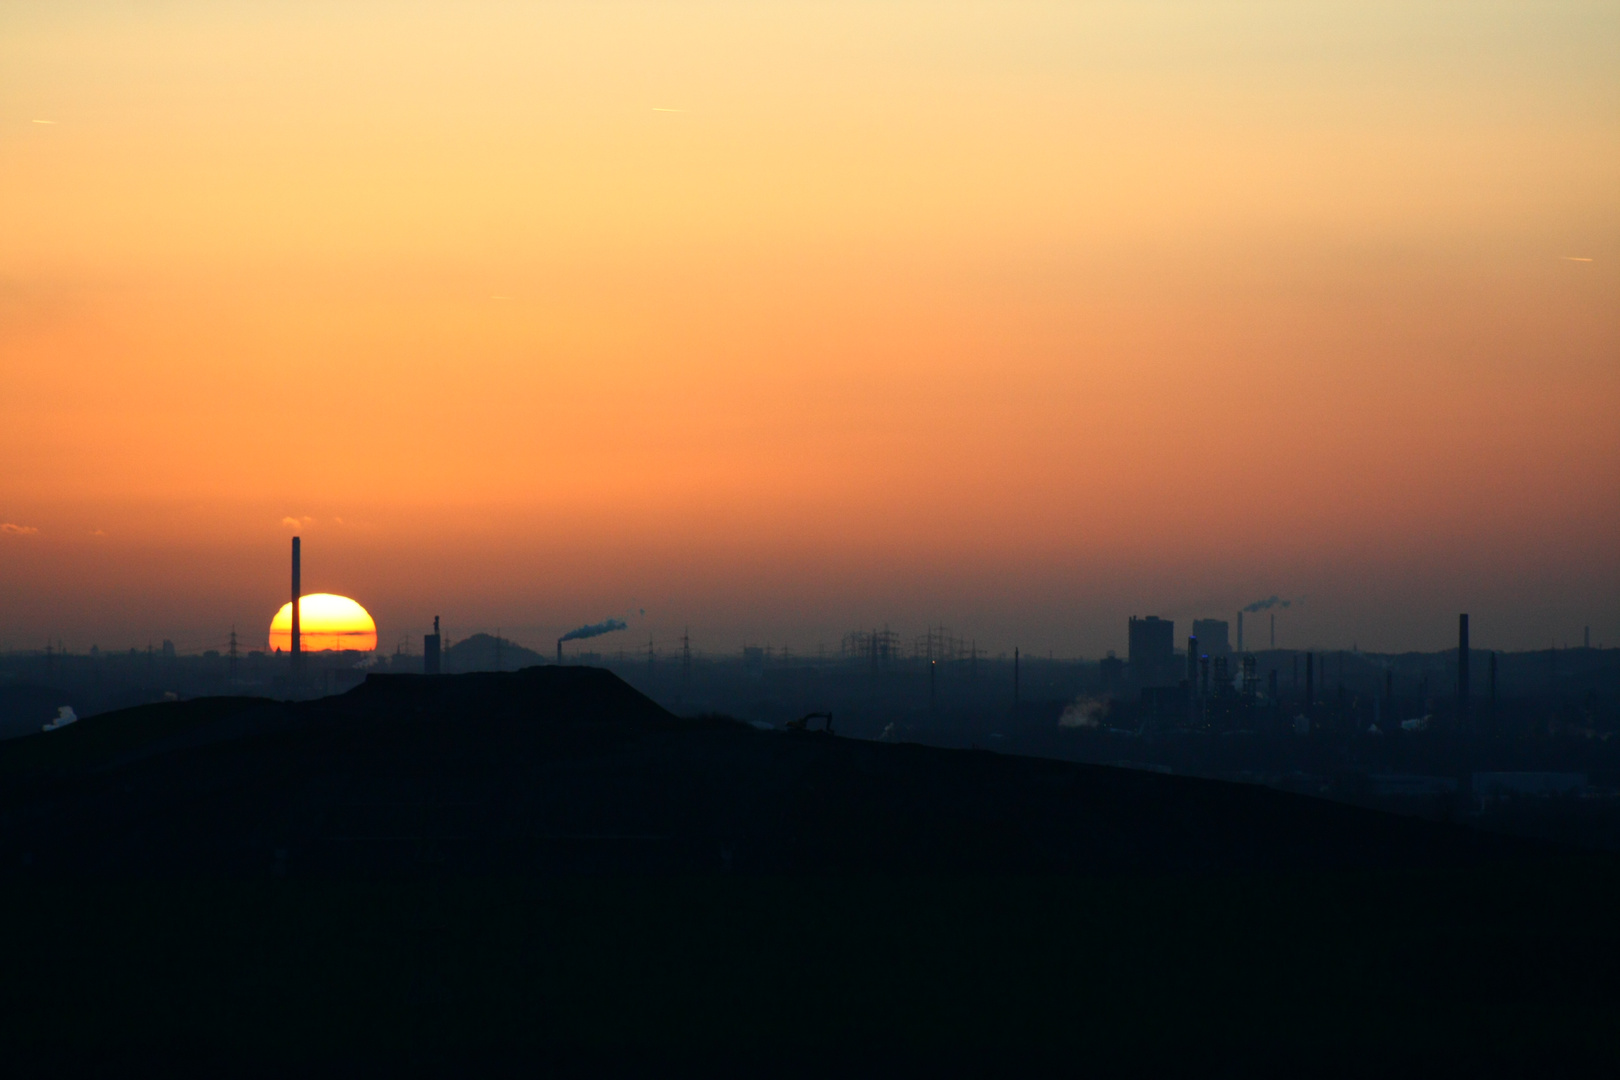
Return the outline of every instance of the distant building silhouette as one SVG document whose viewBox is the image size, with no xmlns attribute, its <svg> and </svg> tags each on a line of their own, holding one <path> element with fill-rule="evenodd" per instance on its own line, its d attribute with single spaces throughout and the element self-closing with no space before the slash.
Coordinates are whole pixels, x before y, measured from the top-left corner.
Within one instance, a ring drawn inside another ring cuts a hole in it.
<svg viewBox="0 0 1620 1080">
<path fill-rule="evenodd" d="M 1202 653 L 1212 656 L 1226 655 L 1232 651 L 1229 640 L 1229 625 L 1227 621 L 1214 619 L 1199 619 L 1193 621 L 1193 634 L 1198 638 Z"/>
<path fill-rule="evenodd" d="M 1171 683 L 1175 675 L 1174 652 L 1174 622 L 1154 616 L 1142 618 L 1131 616 L 1128 625 L 1128 661 L 1132 677 L 1139 686 L 1159 686 Z"/>
<path fill-rule="evenodd" d="M 1120 688 L 1124 680 L 1124 674 L 1125 662 L 1116 657 L 1114 650 L 1109 650 L 1107 656 L 1099 661 L 1099 676 L 1104 691 L 1115 691 Z"/>
</svg>

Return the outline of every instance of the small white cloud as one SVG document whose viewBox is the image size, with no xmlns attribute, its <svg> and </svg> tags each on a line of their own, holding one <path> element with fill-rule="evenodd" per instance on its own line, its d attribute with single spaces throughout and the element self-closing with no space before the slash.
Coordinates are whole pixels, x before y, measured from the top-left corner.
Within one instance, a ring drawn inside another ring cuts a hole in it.
<svg viewBox="0 0 1620 1080">
<path fill-rule="evenodd" d="M 1588 257 L 1564 256 L 1561 257 L 1564 261 L 1593 262 L 1593 258 Z"/>
<path fill-rule="evenodd" d="M 303 527 L 313 523 L 314 519 L 308 516 L 299 517 L 287 516 L 282 519 L 281 523 L 284 527 L 295 528 Z"/>
<path fill-rule="evenodd" d="M 36 124 L 47 125 L 55 125 L 57 122 L 53 120 L 39 119 L 34 119 L 32 122 Z"/>
<path fill-rule="evenodd" d="M 22 525 L 7 522 L 5 523 L 0 523 L 0 535 L 13 535 L 17 536 L 28 535 L 36 535 L 39 531 L 37 527 Z"/>
</svg>

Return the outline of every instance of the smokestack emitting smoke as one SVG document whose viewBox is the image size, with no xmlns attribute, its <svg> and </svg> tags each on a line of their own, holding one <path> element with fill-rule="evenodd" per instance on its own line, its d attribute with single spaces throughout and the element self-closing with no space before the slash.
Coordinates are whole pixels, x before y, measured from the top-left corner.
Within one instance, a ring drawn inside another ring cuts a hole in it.
<svg viewBox="0 0 1620 1080">
<path fill-rule="evenodd" d="M 1275 595 L 1266 599 L 1255 602 L 1243 608 L 1242 612 L 1255 613 L 1276 607 L 1287 608 L 1291 606 L 1292 601 L 1283 599 Z"/>
<path fill-rule="evenodd" d="M 567 633 L 557 640 L 557 656 L 559 664 L 562 659 L 562 643 L 571 640 L 585 639 L 627 628 L 627 623 L 622 620 L 614 618 L 610 618 L 599 623 L 583 626 Z"/>
<path fill-rule="evenodd" d="M 292 540 L 291 617 L 290 651 L 295 660 L 301 656 L 301 538 L 294 536 Z"/>
</svg>

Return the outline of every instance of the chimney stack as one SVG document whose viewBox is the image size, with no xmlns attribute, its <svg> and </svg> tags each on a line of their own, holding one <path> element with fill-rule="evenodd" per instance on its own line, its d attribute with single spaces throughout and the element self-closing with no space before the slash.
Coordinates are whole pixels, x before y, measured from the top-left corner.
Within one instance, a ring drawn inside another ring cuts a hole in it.
<svg viewBox="0 0 1620 1080">
<path fill-rule="evenodd" d="M 1244 653 L 1244 613 L 1240 610 L 1237 614 L 1237 653 Z"/>
<path fill-rule="evenodd" d="M 557 655 L 557 663 L 560 665 L 563 659 L 563 639 L 559 638 L 556 643 Z"/>
<path fill-rule="evenodd" d="M 1468 720 L 1470 700 L 1470 673 L 1469 615 L 1459 614 L 1458 677 L 1457 693 L 1458 701 L 1458 717 L 1460 722 L 1466 724 Z"/>
<path fill-rule="evenodd" d="M 434 616 L 434 622 L 433 633 L 424 637 L 424 675 L 438 675 L 441 671 L 441 640 L 439 624 L 440 616 Z"/>
<path fill-rule="evenodd" d="M 290 652 L 296 665 L 301 659 L 301 537 L 294 536 L 292 540 L 291 615 Z"/>
</svg>

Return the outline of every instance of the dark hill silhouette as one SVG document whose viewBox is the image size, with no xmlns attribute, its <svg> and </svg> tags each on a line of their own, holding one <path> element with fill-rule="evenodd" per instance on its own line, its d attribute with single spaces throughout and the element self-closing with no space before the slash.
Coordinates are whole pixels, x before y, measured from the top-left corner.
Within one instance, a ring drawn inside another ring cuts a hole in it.
<svg viewBox="0 0 1620 1080">
<path fill-rule="evenodd" d="M 444 651 L 443 662 L 446 673 L 461 673 L 491 671 L 514 671 L 544 663 L 546 657 L 506 639 L 483 633 L 478 633 L 456 642 Z"/>
<path fill-rule="evenodd" d="M 723 718 L 684 719 L 669 713 L 607 671 L 579 667 L 534 667 L 523 671 L 436 677 L 375 675 L 347 694 L 304 703 L 211 699 L 126 710 L 0 746 L 0 774 L 16 780 L 3 802 L 11 824 L 0 841 L 0 867 L 39 873 L 374 876 L 434 874 L 679 873 L 1168 873 L 1439 866 L 1520 857 L 1536 849 L 1455 826 L 1422 822 L 1245 785 L 990 753 L 855 741 L 822 734 L 763 731 Z"/>
<path fill-rule="evenodd" d="M 200 1074 L 343 1072 L 496 1074 L 562 1071 L 837 1075 L 922 1070 L 944 1074 L 1263 1072 L 1385 1074 L 1394 1060 L 1437 1074 L 1610 1075 L 1620 1066 L 1612 1019 L 1620 991 L 1615 862 L 1244 785 L 1044 760 L 757 729 L 722 717 L 677 718 L 604 670 L 547 666 L 514 673 L 372 677 L 348 694 L 304 703 L 217 697 L 131 709 L 0 744 L 0 1036 L 12 1074 L 173 1072 L 187 1062 Z"/>
<path fill-rule="evenodd" d="M 0 741 L 40 732 L 42 726 L 56 717 L 59 706 L 72 703 L 70 696 L 55 688 L 25 683 L 12 685 L 0 685 Z"/>
</svg>

